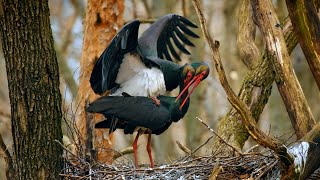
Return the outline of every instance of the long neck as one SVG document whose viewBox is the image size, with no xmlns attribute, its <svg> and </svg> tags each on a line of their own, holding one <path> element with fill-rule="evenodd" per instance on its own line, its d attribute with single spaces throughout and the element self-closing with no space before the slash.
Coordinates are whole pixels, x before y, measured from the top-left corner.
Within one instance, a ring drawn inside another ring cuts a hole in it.
<svg viewBox="0 0 320 180">
<path fill-rule="evenodd" d="M 188 93 L 188 91 L 187 90 L 177 102 L 175 102 L 176 98 L 177 97 L 163 96 L 159 96 L 158 98 L 163 106 L 164 106 L 170 111 L 171 115 L 171 120 L 174 122 L 176 122 L 183 118 L 187 111 L 188 111 L 190 101 L 189 97 L 188 99 L 184 106 L 183 106 L 181 110 L 179 109 L 181 105 L 186 97 Z M 184 87 L 183 82 L 181 82 L 180 85 L 180 92 L 182 91 Z"/>
<path fill-rule="evenodd" d="M 163 72 L 166 88 L 167 91 L 171 91 L 176 88 L 177 88 L 181 79 L 180 72 L 181 74 L 181 68 L 178 64 L 171 62 L 170 61 L 157 58 L 152 58 L 152 61 L 156 62 L 160 67 L 161 71 Z"/>
</svg>

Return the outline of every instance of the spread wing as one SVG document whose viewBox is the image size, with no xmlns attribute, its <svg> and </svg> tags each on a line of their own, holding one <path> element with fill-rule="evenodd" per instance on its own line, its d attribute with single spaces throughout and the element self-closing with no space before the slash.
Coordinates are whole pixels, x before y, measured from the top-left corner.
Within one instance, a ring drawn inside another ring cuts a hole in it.
<svg viewBox="0 0 320 180">
<path fill-rule="evenodd" d="M 200 37 L 187 27 L 197 28 L 197 26 L 193 23 L 187 19 L 181 16 L 174 14 L 169 14 L 164 16 L 159 19 L 148 28 L 141 36 L 138 41 L 140 51 L 141 51 L 144 56 L 153 56 L 172 61 L 173 57 L 174 58 L 180 61 L 181 60 L 179 55 L 174 47 L 174 45 L 182 52 L 189 55 L 191 53 L 184 47 L 183 43 L 189 46 L 194 46 L 194 44 L 188 39 L 186 35 L 194 38 L 198 38 Z"/>
<path fill-rule="evenodd" d="M 125 121 L 132 126 L 137 127 L 135 126 L 144 127 L 153 130 L 163 127 L 167 124 L 171 122 L 171 117 L 170 113 L 166 107 L 162 105 L 158 106 L 150 98 L 138 96 L 127 97 L 119 96 L 105 96 L 98 99 L 89 105 L 85 110 L 89 112 L 102 113 L 105 117 L 109 117 L 113 116 L 117 118 L 122 121 Z"/>
<path fill-rule="evenodd" d="M 95 93 L 99 94 L 103 94 L 105 91 L 114 89 L 118 86 L 115 81 L 117 76 L 120 65 L 125 54 L 135 51 L 137 44 L 138 33 L 140 22 L 136 20 L 125 25 L 121 29 L 117 34 L 112 40 L 108 47 L 106 48 L 97 61 L 93 69 L 90 79 L 91 86 Z"/>
</svg>

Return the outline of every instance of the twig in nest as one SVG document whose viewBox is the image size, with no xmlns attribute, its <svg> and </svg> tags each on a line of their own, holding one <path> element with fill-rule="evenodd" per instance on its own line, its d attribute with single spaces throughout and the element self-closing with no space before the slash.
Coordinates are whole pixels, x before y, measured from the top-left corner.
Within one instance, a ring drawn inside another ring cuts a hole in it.
<svg viewBox="0 0 320 180">
<path fill-rule="evenodd" d="M 80 162 L 84 162 L 84 160 L 74 154 L 60 142 L 57 140 L 54 141 L 57 142 L 62 148 L 73 156 L 77 158 Z"/>
<path fill-rule="evenodd" d="M 200 145 L 195 149 L 193 150 L 191 154 L 193 154 L 205 145 L 214 137 L 213 135 L 209 137 L 204 143 Z"/>
<path fill-rule="evenodd" d="M 190 155 L 191 154 L 191 150 L 185 146 L 183 145 L 177 140 L 176 143 L 180 149 L 186 153 L 186 154 Z"/>
<path fill-rule="evenodd" d="M 128 147 L 124 149 L 119 152 L 116 151 L 113 157 L 113 161 L 114 160 L 124 155 L 133 153 L 134 152 L 132 147 Z"/>
<path fill-rule="evenodd" d="M 216 166 L 214 166 L 213 170 L 211 172 L 209 179 L 212 180 L 216 180 L 219 174 L 223 169 L 223 167 L 218 165 Z"/>
<path fill-rule="evenodd" d="M 245 155 L 235 147 L 228 143 L 218 134 L 209 126 L 201 119 L 199 117 L 195 117 L 205 126 L 218 137 L 218 138 L 222 140 L 222 142 L 226 144 L 226 145 L 230 147 L 235 151 L 241 155 Z"/>
<path fill-rule="evenodd" d="M 275 161 L 269 166 L 261 173 L 260 174 L 256 179 L 259 179 L 264 175 L 270 171 L 273 167 L 277 165 L 279 161 L 277 160 Z"/>
<path fill-rule="evenodd" d="M 255 145 L 246 150 L 245 152 L 248 153 L 258 148 L 259 147 L 261 146 L 258 144 L 256 145 Z"/>
</svg>

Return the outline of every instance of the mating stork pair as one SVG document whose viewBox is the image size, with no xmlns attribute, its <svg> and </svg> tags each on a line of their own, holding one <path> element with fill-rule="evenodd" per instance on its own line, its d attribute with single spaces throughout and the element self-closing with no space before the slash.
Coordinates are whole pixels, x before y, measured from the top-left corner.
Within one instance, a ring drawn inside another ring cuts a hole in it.
<svg viewBox="0 0 320 180">
<path fill-rule="evenodd" d="M 104 96 L 98 99 L 89 105 L 86 110 L 89 112 L 100 113 L 109 119 L 96 123 L 95 128 L 109 128 L 111 133 L 117 129 L 123 129 L 125 134 L 132 134 L 137 130 L 137 134 L 133 144 L 135 164 L 138 168 L 137 149 L 137 143 L 138 139 L 141 134 L 148 134 L 147 150 L 152 168 L 154 166 L 151 151 L 151 134 L 159 135 L 165 131 L 170 126 L 172 122 L 176 122 L 183 118 L 189 107 L 190 100 L 190 96 L 199 83 L 208 76 L 210 69 L 205 63 L 198 63 L 186 64 L 182 66 L 172 62 L 172 58 L 180 61 L 180 57 L 172 43 L 183 53 L 190 55 L 189 51 L 184 47 L 183 43 L 190 46 L 195 46 L 187 37 L 200 38 L 187 27 L 197 28 L 197 26 L 187 19 L 181 16 L 174 14 L 169 14 L 160 18 L 155 22 L 138 38 L 138 33 L 140 24 L 140 20 L 135 20 L 123 26 L 102 54 L 96 63 L 92 72 L 90 80 L 91 85 L 94 92 L 101 95 L 110 92 L 111 96 Z M 165 91 L 171 91 L 179 86 L 180 92 L 177 97 L 164 96 Z M 193 85 L 190 92 L 187 90 Z"/>
</svg>

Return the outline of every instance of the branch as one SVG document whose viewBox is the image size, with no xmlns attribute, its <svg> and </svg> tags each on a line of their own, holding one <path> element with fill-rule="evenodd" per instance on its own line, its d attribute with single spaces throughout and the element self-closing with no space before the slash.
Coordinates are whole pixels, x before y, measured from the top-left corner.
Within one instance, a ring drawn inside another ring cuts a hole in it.
<svg viewBox="0 0 320 180">
<path fill-rule="evenodd" d="M 245 104 L 241 101 L 239 99 L 232 90 L 227 80 L 224 69 L 222 65 L 218 48 L 219 48 L 219 42 L 215 40 L 214 42 L 209 32 L 206 25 L 206 21 L 201 9 L 200 10 L 200 5 L 198 0 L 194 0 L 192 1 L 198 15 L 202 30 L 207 42 L 209 45 L 215 65 L 221 84 L 225 91 L 227 95 L 229 101 L 232 105 L 238 112 L 241 116 L 245 126 L 247 130 L 251 136 L 255 141 L 263 146 L 271 149 L 277 153 L 284 156 L 283 161 L 285 165 L 291 165 L 291 157 L 287 154 L 286 149 L 283 145 L 278 142 L 277 140 L 267 136 L 262 131 L 257 128 L 256 122 L 251 113 Z"/>
<path fill-rule="evenodd" d="M 189 7 L 188 9 L 189 5 L 187 0 L 181 0 L 182 6 L 182 8 L 183 16 L 186 17 L 189 15 Z"/>
<path fill-rule="evenodd" d="M 1 134 L 0 135 L 0 149 L 4 152 L 6 164 L 6 172 L 7 178 L 12 177 L 13 177 L 13 171 L 14 173 L 13 166 L 13 161 L 12 156 L 11 156 L 9 151 L 3 140 L 3 138 Z"/>
<path fill-rule="evenodd" d="M 294 128 L 298 138 L 302 137 L 309 131 L 310 131 L 315 124 L 315 121 L 312 114 L 296 76 L 293 70 L 292 64 L 286 46 L 281 27 L 275 11 L 271 2 L 267 0 L 251 0 L 251 4 L 253 8 L 254 15 L 258 26 L 263 34 L 266 46 L 267 52 L 267 57 L 272 61 L 276 75 L 276 81 L 278 88 L 283 100 L 285 105 L 292 124 Z"/>
<path fill-rule="evenodd" d="M 137 9 L 136 0 L 131 0 L 132 4 L 132 7 L 133 19 L 136 19 L 137 17 Z"/>
<path fill-rule="evenodd" d="M 133 149 L 133 147 L 128 147 L 124 149 L 119 152 L 116 151 L 114 154 L 113 159 L 114 160 L 118 158 L 127 154 L 130 154 L 134 152 Z"/>
<path fill-rule="evenodd" d="M 176 143 L 180 149 L 186 153 L 186 154 L 191 155 L 191 150 L 185 146 L 177 140 Z"/>
<path fill-rule="evenodd" d="M 197 117 L 196 118 L 205 126 L 214 134 L 224 143 L 231 148 L 236 152 L 241 155 L 243 155 L 243 153 L 237 148 L 233 146 L 228 143 L 218 134 L 209 126 L 201 119 Z"/>
<path fill-rule="evenodd" d="M 60 66 L 60 71 L 68 86 L 72 95 L 73 99 L 75 99 L 77 95 L 78 87 L 75 80 L 74 79 L 73 74 L 68 65 L 66 55 L 67 55 L 67 51 L 69 47 L 72 42 L 73 37 L 72 32 L 72 30 L 77 19 L 80 13 L 80 5 L 76 1 L 72 0 L 71 2 L 74 8 L 74 12 L 67 21 L 68 21 L 65 28 L 63 36 L 63 41 L 60 45 L 56 50 L 58 58 L 58 62 Z"/>
<path fill-rule="evenodd" d="M 319 90 L 320 88 L 320 21 L 318 17 L 317 12 L 318 11 L 316 2 L 313 0 L 298 0 L 294 1 L 290 0 L 285 0 L 288 8 L 289 15 L 299 42 L 303 51 L 307 61 L 315 79 Z M 317 1 L 318 5 L 320 1 Z"/>
<path fill-rule="evenodd" d="M 239 29 L 237 40 L 237 45 L 239 50 L 239 54 L 241 59 L 246 66 L 251 70 L 252 70 L 254 66 L 257 62 L 260 56 L 260 53 L 254 41 L 255 41 L 256 26 L 253 21 L 252 18 L 252 8 L 250 5 L 250 0 L 242 0 L 238 15 Z"/>
</svg>

